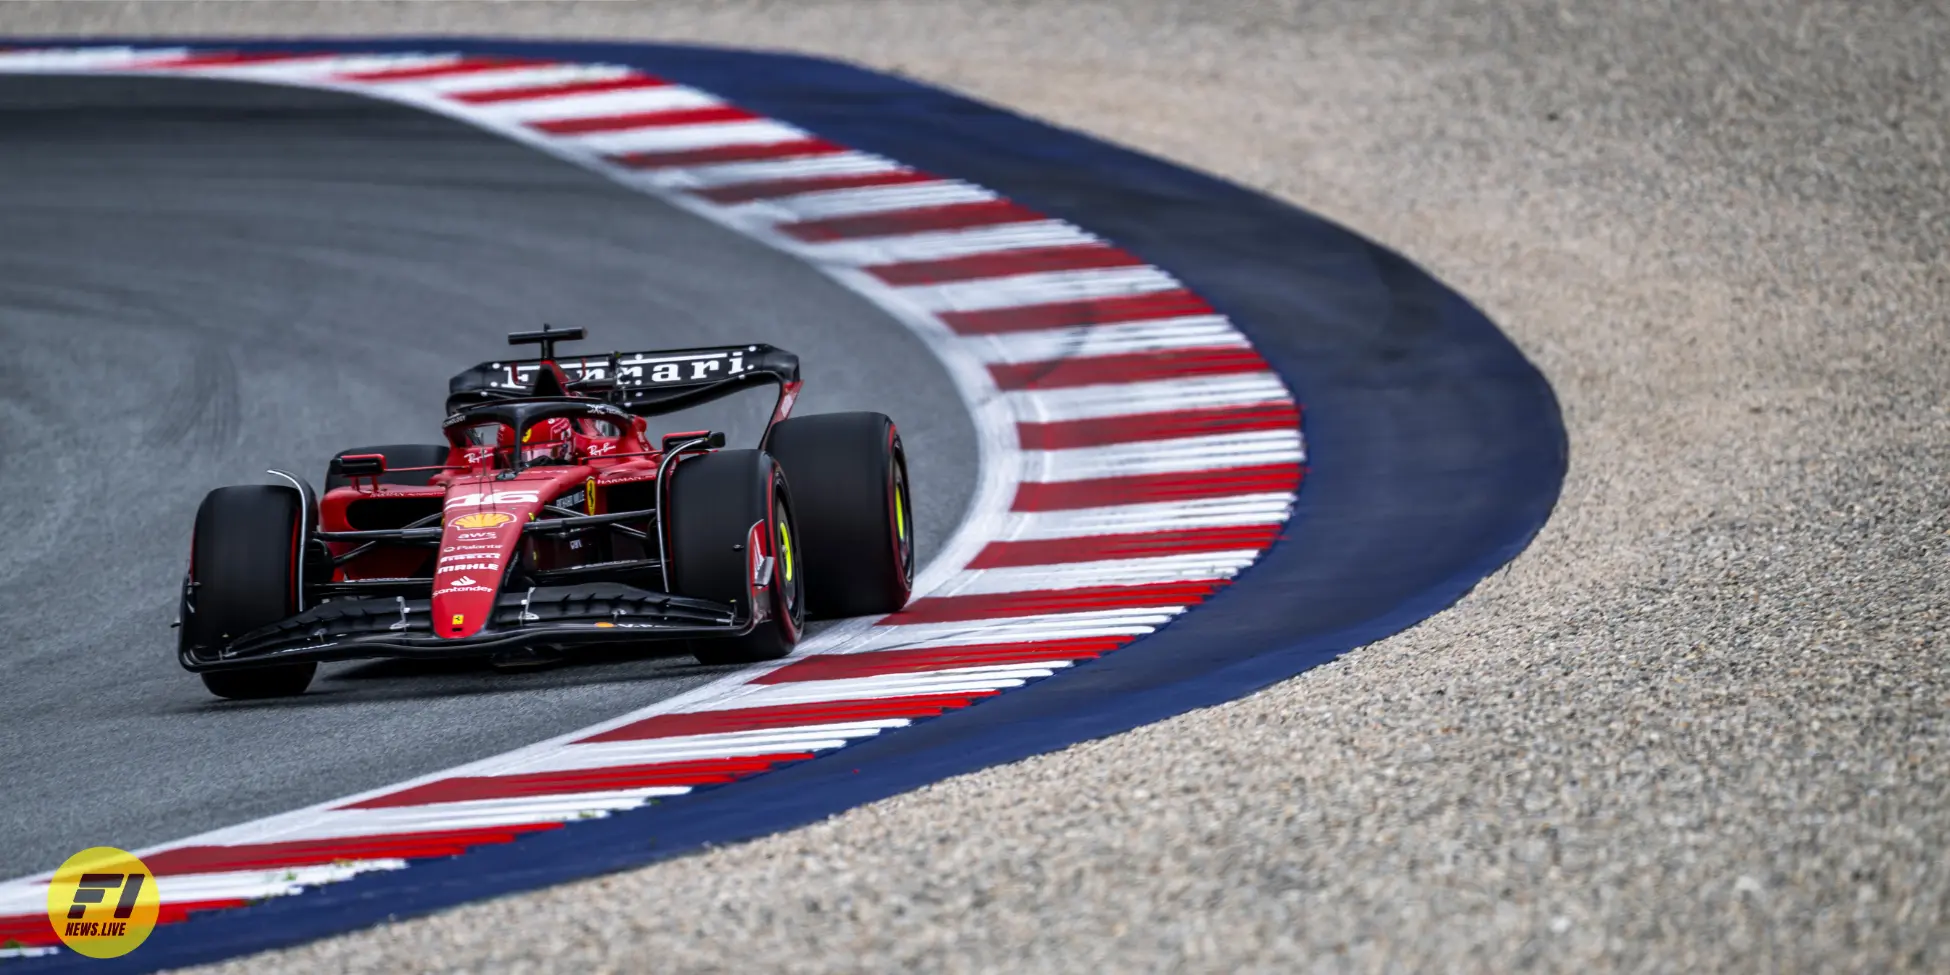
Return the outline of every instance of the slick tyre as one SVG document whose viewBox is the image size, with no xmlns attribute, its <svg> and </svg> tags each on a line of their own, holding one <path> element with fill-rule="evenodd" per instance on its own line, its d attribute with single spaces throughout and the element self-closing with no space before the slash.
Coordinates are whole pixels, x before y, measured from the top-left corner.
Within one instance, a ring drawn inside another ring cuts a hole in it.
<svg viewBox="0 0 1950 975">
<path fill-rule="evenodd" d="M 380 483 L 424 487 L 437 472 L 426 470 L 398 470 L 402 468 L 419 468 L 446 465 L 451 449 L 445 445 L 396 444 L 346 449 L 336 454 L 330 463 L 324 483 L 326 491 L 351 484 L 352 480 L 338 473 L 338 460 L 348 455 L 367 454 L 383 454 L 388 470 L 377 477 Z"/>
<path fill-rule="evenodd" d="M 298 557 L 301 525 L 298 492 L 285 486 L 250 485 L 219 488 L 205 497 L 195 520 L 190 574 L 191 591 L 186 594 L 181 633 L 184 649 L 206 657 L 238 636 L 296 613 L 299 603 Z M 307 688 L 317 670 L 314 662 L 295 662 L 202 673 L 204 684 L 216 696 L 234 699 L 255 699 L 298 695 Z"/>
<path fill-rule="evenodd" d="M 679 461 L 672 472 L 669 501 L 664 523 L 670 542 L 672 588 L 681 595 L 734 603 L 742 614 L 752 614 L 753 528 L 758 525 L 759 556 L 774 559 L 767 586 L 758 593 L 770 615 L 745 637 L 693 641 L 690 648 L 700 662 L 709 665 L 753 663 L 785 657 L 801 638 L 805 617 L 805 573 L 801 564 L 792 497 L 784 471 L 768 453 L 756 450 L 727 450 Z"/>
<path fill-rule="evenodd" d="M 766 449 L 776 457 L 791 485 L 804 553 L 809 611 L 816 620 L 889 613 L 902 609 L 910 596 L 914 571 L 912 512 L 904 452 L 899 434 L 891 419 L 880 413 L 858 412 L 816 415 L 787 419 L 772 429 Z"/>
</svg>

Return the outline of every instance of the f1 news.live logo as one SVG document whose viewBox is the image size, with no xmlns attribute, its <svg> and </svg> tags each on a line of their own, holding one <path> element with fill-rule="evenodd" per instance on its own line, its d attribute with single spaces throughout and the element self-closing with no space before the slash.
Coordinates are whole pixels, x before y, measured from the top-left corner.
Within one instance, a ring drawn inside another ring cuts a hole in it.
<svg viewBox="0 0 1950 975">
<path fill-rule="evenodd" d="M 137 948 L 149 935 L 157 922 L 161 895 L 154 875 L 135 855 L 113 847 L 95 847 L 77 853 L 56 870 L 48 886 L 47 907 L 50 924 L 62 942 L 76 952 L 94 958 L 116 958 Z"/>
</svg>

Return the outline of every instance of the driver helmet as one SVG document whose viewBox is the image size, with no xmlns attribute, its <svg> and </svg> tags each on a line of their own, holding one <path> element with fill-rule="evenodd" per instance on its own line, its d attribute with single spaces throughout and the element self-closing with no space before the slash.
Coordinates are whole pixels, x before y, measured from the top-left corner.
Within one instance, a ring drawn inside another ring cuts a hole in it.
<svg viewBox="0 0 1950 975">
<path fill-rule="evenodd" d="M 521 457 L 524 464 L 530 464 L 540 460 L 567 460 L 572 456 L 573 440 L 573 424 L 569 418 L 557 417 L 540 421 L 530 426 L 522 436 Z"/>
</svg>

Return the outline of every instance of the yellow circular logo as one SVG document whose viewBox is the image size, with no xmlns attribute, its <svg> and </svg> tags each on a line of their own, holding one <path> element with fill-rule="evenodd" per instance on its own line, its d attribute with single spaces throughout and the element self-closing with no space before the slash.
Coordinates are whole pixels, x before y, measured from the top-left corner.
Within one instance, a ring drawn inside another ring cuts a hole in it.
<svg viewBox="0 0 1950 975">
<path fill-rule="evenodd" d="M 516 520 L 513 515 L 503 512 L 479 512 L 459 516 L 448 523 L 453 527 L 463 529 L 484 529 L 500 527 Z"/>
<path fill-rule="evenodd" d="M 54 931 L 70 949 L 93 958 L 114 958 L 128 953 L 144 942 L 156 925 L 161 899 L 155 876 L 131 853 L 112 847 L 93 847 L 73 855 L 55 872 L 47 893 L 47 913 Z"/>
</svg>

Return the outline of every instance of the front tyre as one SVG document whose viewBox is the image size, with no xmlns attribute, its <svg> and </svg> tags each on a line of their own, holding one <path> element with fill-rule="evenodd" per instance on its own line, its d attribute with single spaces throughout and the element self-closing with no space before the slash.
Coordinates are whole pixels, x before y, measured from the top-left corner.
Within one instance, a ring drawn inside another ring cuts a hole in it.
<svg viewBox="0 0 1950 975">
<path fill-rule="evenodd" d="M 196 516 L 180 637 L 183 653 L 207 657 L 244 634 L 295 614 L 300 603 L 299 554 L 302 550 L 300 499 L 298 492 L 282 485 L 251 485 L 220 488 L 207 495 Z M 205 686 L 216 696 L 233 699 L 255 699 L 298 695 L 307 688 L 316 671 L 316 662 L 294 662 L 201 673 Z"/>
<path fill-rule="evenodd" d="M 709 665 L 752 663 L 786 657 L 801 637 L 805 618 L 806 582 L 792 500 L 784 472 L 769 454 L 755 450 L 727 450 L 679 461 L 672 472 L 668 508 L 663 521 L 670 540 L 670 583 L 677 594 L 735 604 L 743 616 L 769 615 L 742 638 L 692 640 L 692 651 L 700 662 Z M 767 556 L 774 561 L 763 588 L 756 590 L 760 605 L 754 605 L 754 564 Z"/>
<path fill-rule="evenodd" d="M 903 445 L 892 419 L 880 413 L 852 412 L 789 418 L 773 427 L 766 448 L 778 461 L 792 485 L 803 539 L 809 606 L 814 618 L 826 619 L 892 613 L 902 608 L 910 597 L 914 572 L 912 513 Z"/>
</svg>

